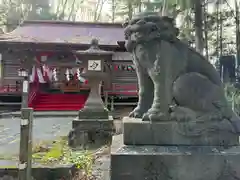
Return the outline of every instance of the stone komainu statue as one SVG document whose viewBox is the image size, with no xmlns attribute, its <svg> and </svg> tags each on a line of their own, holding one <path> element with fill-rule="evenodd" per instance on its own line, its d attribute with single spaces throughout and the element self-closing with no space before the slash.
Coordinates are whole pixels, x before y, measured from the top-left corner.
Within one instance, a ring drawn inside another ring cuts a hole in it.
<svg viewBox="0 0 240 180">
<path fill-rule="evenodd" d="M 174 20 L 168 17 L 161 17 L 153 13 L 144 13 L 137 16 L 123 25 L 125 29 L 126 47 L 128 51 L 132 52 L 133 56 L 133 62 L 136 66 L 139 88 L 139 101 L 137 107 L 130 113 L 130 117 L 143 118 L 143 120 L 158 121 L 174 120 L 183 122 L 186 121 L 189 127 L 194 120 L 193 127 L 198 124 L 194 131 L 188 132 L 184 131 L 185 134 L 192 135 L 197 135 L 203 131 L 215 129 L 218 130 L 222 129 L 228 131 L 236 133 L 240 133 L 240 120 L 231 109 L 225 97 L 223 86 L 218 73 L 212 65 L 201 55 L 181 41 L 177 38 L 178 34 L 178 30 L 174 25 Z"/>
</svg>

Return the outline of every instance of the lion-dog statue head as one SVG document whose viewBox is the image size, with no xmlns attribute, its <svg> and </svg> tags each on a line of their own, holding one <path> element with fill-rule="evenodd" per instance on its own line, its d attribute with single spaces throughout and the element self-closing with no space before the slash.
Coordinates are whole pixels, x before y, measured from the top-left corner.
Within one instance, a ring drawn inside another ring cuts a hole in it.
<svg viewBox="0 0 240 180">
<path fill-rule="evenodd" d="M 141 13 L 135 17 L 131 20 L 124 23 L 123 26 L 125 29 L 124 33 L 125 35 L 126 43 L 125 45 L 127 50 L 131 52 L 135 45 L 141 43 L 155 39 L 164 39 L 170 41 L 174 41 L 177 37 L 179 34 L 179 29 L 175 27 L 174 23 L 174 19 L 170 18 L 166 16 L 160 16 L 156 13 L 153 13 L 147 12 L 145 13 Z"/>
</svg>

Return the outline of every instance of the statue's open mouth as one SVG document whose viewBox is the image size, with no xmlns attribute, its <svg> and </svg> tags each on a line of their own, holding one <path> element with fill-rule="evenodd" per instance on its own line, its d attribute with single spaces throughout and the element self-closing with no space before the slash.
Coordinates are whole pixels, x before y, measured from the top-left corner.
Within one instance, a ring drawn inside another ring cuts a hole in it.
<svg viewBox="0 0 240 180">
<path fill-rule="evenodd" d="M 125 46 L 127 50 L 131 52 L 136 45 L 137 44 L 141 44 L 139 43 L 145 42 L 153 38 L 150 38 L 152 33 L 153 34 L 155 35 L 153 36 L 157 36 L 158 32 L 159 32 L 157 27 L 155 23 L 142 21 L 138 21 L 140 22 L 136 22 L 136 24 L 128 25 L 125 29 L 124 34 L 125 32 L 125 37 L 126 41 Z"/>
<path fill-rule="evenodd" d="M 138 41 L 137 38 L 136 33 L 132 33 L 134 34 L 131 34 L 128 38 L 125 43 L 125 48 L 128 50 L 126 51 L 132 52 L 133 50 L 136 46 Z"/>
<path fill-rule="evenodd" d="M 131 21 L 124 24 L 123 27 L 125 27 L 124 33 L 126 42 L 125 46 L 128 51 L 132 52 L 133 48 L 138 44 L 139 44 L 151 41 L 155 39 L 164 40 L 166 40 L 170 42 L 174 42 L 177 38 L 179 32 L 177 28 L 174 26 L 171 18 L 155 16 L 151 18 L 150 16 L 142 19 L 137 18 L 132 20 Z"/>
</svg>

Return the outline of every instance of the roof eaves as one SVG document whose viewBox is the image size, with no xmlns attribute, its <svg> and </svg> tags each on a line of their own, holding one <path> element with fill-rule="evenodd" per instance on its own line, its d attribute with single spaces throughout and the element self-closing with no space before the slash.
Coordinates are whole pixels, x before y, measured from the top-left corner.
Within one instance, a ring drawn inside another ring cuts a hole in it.
<svg viewBox="0 0 240 180">
<path fill-rule="evenodd" d="M 52 25 L 54 24 L 65 25 L 84 26 L 82 25 L 98 26 L 98 25 L 100 26 L 113 27 L 117 27 L 122 28 L 122 24 L 120 23 L 116 23 L 100 22 L 79 22 L 81 21 L 77 22 L 63 21 L 53 20 L 29 20 L 25 21 L 21 24 L 22 26 L 30 24 L 48 24 Z"/>
</svg>

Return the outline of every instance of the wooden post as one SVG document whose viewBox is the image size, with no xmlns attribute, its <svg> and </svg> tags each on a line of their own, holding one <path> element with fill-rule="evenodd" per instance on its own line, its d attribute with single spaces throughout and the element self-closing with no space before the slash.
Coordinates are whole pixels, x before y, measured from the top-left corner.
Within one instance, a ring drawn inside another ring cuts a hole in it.
<svg viewBox="0 0 240 180">
<path fill-rule="evenodd" d="M 106 91 L 104 92 L 105 96 L 105 105 L 108 109 L 108 92 Z"/>
<path fill-rule="evenodd" d="M 111 112 L 115 111 L 114 110 L 114 96 L 112 96 L 111 99 Z"/>
<path fill-rule="evenodd" d="M 24 77 L 24 79 L 22 85 L 22 105 L 21 103 L 22 108 L 27 108 L 28 106 L 28 97 L 29 87 L 28 76 Z"/>
<path fill-rule="evenodd" d="M 32 165 L 31 167 L 32 159 L 32 136 L 33 116 L 33 109 L 31 108 L 22 108 L 21 111 L 21 120 L 20 139 L 20 144 L 19 163 L 19 180 L 31 180 L 31 171 Z"/>
</svg>

